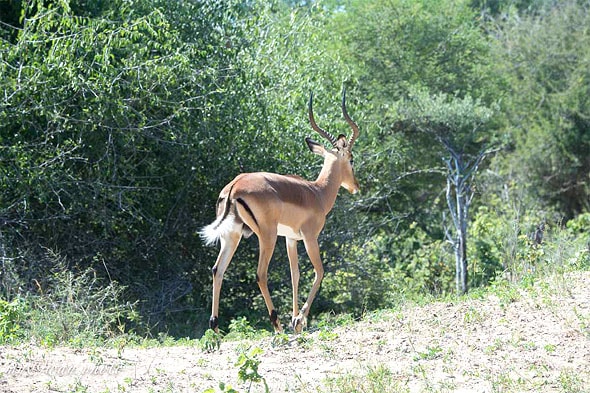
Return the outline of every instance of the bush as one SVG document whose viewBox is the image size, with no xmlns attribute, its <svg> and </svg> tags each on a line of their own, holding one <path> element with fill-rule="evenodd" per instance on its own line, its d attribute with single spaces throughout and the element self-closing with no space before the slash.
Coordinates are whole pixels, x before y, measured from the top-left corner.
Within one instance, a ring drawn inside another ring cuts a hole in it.
<svg viewBox="0 0 590 393">
<path fill-rule="evenodd" d="M 415 223 L 413 223 L 398 236 L 383 234 L 375 236 L 361 246 L 352 246 L 345 250 L 345 260 L 352 261 L 339 267 L 337 271 L 326 275 L 323 282 L 320 303 L 330 303 L 322 305 L 322 311 L 344 312 L 359 315 L 364 312 L 384 308 L 393 307 L 408 299 L 418 299 L 426 295 L 437 295 L 447 293 L 453 290 L 453 266 L 447 262 L 452 260 L 452 256 L 442 241 L 432 240 L 424 230 Z"/>
<path fill-rule="evenodd" d="M 28 322 L 26 328 L 31 338 L 47 345 L 54 345 L 60 343 L 78 344 L 82 345 L 98 340 L 108 339 L 129 331 L 127 324 L 131 323 L 135 324 L 140 322 L 134 305 L 124 301 L 122 297 L 124 288 L 116 282 L 103 283 L 97 276 L 95 271 L 89 268 L 77 274 L 67 268 L 64 260 L 54 255 L 56 268 L 44 287 L 39 286 L 39 294 L 29 296 L 30 309 L 27 316 Z"/>
</svg>

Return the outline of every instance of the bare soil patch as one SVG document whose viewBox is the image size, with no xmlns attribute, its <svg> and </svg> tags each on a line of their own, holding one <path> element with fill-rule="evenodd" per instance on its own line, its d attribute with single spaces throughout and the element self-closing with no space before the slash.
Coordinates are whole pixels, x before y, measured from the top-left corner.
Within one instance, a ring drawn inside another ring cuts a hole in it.
<svg viewBox="0 0 590 393">
<path fill-rule="evenodd" d="M 590 392 L 590 272 L 576 272 L 550 280 L 525 291 L 513 288 L 498 289 L 481 299 L 455 302 L 437 302 L 422 306 L 408 306 L 400 310 L 373 314 L 356 323 L 331 330 L 308 332 L 299 337 L 291 337 L 289 344 L 275 345 L 271 337 L 258 340 L 223 342 L 218 352 L 206 353 L 196 346 L 180 346 L 149 348 L 93 348 L 80 350 L 62 347 L 50 349 L 36 346 L 0 347 L 0 391 L 9 393 L 36 392 L 201 392 L 208 388 L 218 389 L 219 382 L 229 383 L 238 391 L 264 392 L 263 384 L 249 384 L 238 381 L 238 368 L 236 364 L 239 354 L 251 347 L 261 348 L 259 373 L 265 378 L 271 392 L 308 392 L 327 391 L 345 376 L 353 375 L 361 379 L 376 368 L 387 369 L 401 391 L 474 392 Z"/>
</svg>

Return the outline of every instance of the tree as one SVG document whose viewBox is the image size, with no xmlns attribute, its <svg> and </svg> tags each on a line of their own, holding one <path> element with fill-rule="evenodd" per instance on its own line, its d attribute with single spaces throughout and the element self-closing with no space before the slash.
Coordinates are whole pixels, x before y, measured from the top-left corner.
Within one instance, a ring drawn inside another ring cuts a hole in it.
<svg viewBox="0 0 590 393">
<path fill-rule="evenodd" d="M 590 8 L 587 2 L 566 1 L 532 14 L 510 14 L 495 32 L 498 39 L 495 53 L 499 67 L 509 79 L 505 103 L 511 146 L 504 163 L 504 173 L 512 184 L 523 189 L 530 199 L 547 211 L 555 211 L 563 218 L 569 219 L 580 213 L 590 210 L 590 135 L 590 70 L 588 66 L 590 55 L 590 34 L 587 27 L 590 22 Z"/>
<path fill-rule="evenodd" d="M 464 98 L 450 97 L 445 94 L 430 95 L 426 90 L 420 90 L 411 95 L 409 99 L 402 101 L 399 108 L 400 120 L 397 127 L 404 132 L 417 132 L 424 133 L 437 142 L 446 156 L 443 160 L 445 164 L 446 190 L 445 195 L 454 233 L 445 228 L 445 233 L 454 250 L 456 266 L 456 291 L 463 294 L 468 291 L 467 231 L 469 220 L 469 210 L 474 194 L 474 180 L 480 165 L 485 156 L 492 152 L 491 145 L 494 141 L 493 134 L 484 126 L 489 126 L 493 113 L 490 109 L 468 96 Z"/>
<path fill-rule="evenodd" d="M 365 143 L 369 153 L 363 163 L 363 198 L 355 207 L 363 216 L 353 221 L 363 228 L 360 243 L 366 242 L 373 236 L 381 237 L 380 243 L 388 242 L 389 258 L 396 265 L 408 264 L 408 258 L 401 258 L 394 243 L 403 241 L 400 236 L 411 234 L 410 226 L 418 224 L 429 240 L 414 241 L 426 249 L 440 246 L 447 232 L 440 221 L 430 219 L 447 207 L 439 193 L 449 185 L 449 196 L 461 197 L 459 205 L 465 211 L 470 200 L 462 188 L 470 185 L 473 178 L 458 183 L 457 195 L 452 182 L 452 175 L 458 173 L 462 176 L 475 164 L 477 155 L 486 151 L 484 144 L 477 140 L 485 133 L 477 120 L 469 113 L 469 109 L 491 107 L 498 91 L 498 79 L 492 69 L 489 41 L 479 23 L 477 14 L 468 1 L 353 1 L 344 6 L 345 10 L 334 17 L 338 25 L 329 30 L 341 33 L 340 55 L 349 60 L 359 85 L 369 99 L 362 103 L 367 113 L 365 121 L 369 128 Z M 470 150 L 460 150 L 464 145 L 449 139 L 446 150 L 443 140 L 449 135 L 472 135 L 472 141 L 465 144 Z M 429 249 L 430 255 L 447 255 L 441 250 Z M 433 113 L 437 110 L 453 109 L 455 113 Z M 412 269 L 402 269 L 408 272 L 408 280 L 413 279 Z M 449 166 L 441 162 L 441 157 L 445 157 Z M 404 104 L 414 107 L 404 111 Z M 419 126 L 423 132 L 415 132 Z M 456 217 L 465 217 L 465 212 Z M 457 246 L 457 252 L 464 248 Z"/>
<path fill-rule="evenodd" d="M 460 98 L 467 96 L 477 97 L 487 106 L 495 100 L 496 80 L 490 66 L 490 46 L 477 21 L 477 15 L 467 1 L 378 1 L 360 1 L 347 4 L 345 11 L 335 15 L 335 25 L 329 29 L 340 33 L 339 55 L 348 60 L 360 87 L 368 99 L 362 104 L 366 109 L 366 123 L 371 125 L 365 142 L 369 151 L 379 151 L 378 155 L 366 160 L 368 172 L 363 203 L 370 214 L 375 213 L 385 223 L 400 225 L 400 221 L 417 222 L 435 237 L 443 235 L 441 228 L 431 224 L 427 218 L 441 207 L 433 203 L 439 188 L 435 186 L 438 175 L 433 169 L 441 162 L 437 151 L 433 151 L 429 140 L 417 135 L 407 138 L 394 130 L 393 123 L 397 120 L 396 103 L 407 98 L 413 90 L 425 88 L 433 94 L 446 94 Z"/>
</svg>

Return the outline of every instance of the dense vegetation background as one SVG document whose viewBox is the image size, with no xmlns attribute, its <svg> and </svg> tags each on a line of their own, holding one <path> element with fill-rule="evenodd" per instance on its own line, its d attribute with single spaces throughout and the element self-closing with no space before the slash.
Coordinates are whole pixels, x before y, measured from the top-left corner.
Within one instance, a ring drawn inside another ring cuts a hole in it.
<svg viewBox="0 0 590 393">
<path fill-rule="evenodd" d="M 234 0 L 170 1 L 162 0 L 68 1 L 2 0 L 0 6 L 0 280 L 1 338 L 19 332 L 8 313 L 26 314 L 44 341 L 70 340 L 80 330 L 96 337 L 132 331 L 142 335 L 164 332 L 176 336 L 199 336 L 205 329 L 210 307 L 211 272 L 217 249 L 204 247 L 196 231 L 213 220 L 218 191 L 239 172 L 263 170 L 297 174 L 313 180 L 321 164 L 302 142 L 312 132 L 306 120 L 306 99 L 313 90 L 317 122 L 334 133 L 349 132 L 338 107 L 341 90 L 346 86 L 349 112 L 362 129 L 356 148 L 355 167 L 363 193 L 340 196 L 320 239 L 327 275 L 311 315 L 337 311 L 356 314 L 372 309 L 394 306 L 400 299 L 454 293 L 458 229 L 449 199 L 467 201 L 465 246 L 469 288 L 484 286 L 498 279 L 517 279 L 546 265 L 589 266 L 590 180 L 590 2 L 579 0 L 390 0 L 246 1 Z M 254 238 L 243 242 L 226 276 L 222 293 L 222 323 L 242 315 L 266 327 L 266 312 L 255 282 L 257 243 Z M 280 311 L 288 312 L 290 280 L 283 243 L 279 242 L 271 268 L 271 292 Z M 302 257 L 302 294 L 310 288 L 312 271 Z"/>
</svg>

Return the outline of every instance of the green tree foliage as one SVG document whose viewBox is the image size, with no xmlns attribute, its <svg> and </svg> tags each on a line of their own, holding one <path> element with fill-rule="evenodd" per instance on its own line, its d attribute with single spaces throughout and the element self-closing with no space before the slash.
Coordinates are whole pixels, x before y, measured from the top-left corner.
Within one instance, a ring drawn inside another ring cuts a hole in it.
<svg viewBox="0 0 590 393">
<path fill-rule="evenodd" d="M 488 68 L 488 44 L 477 23 L 474 11 L 466 1 L 416 1 L 397 0 L 391 1 L 351 2 L 350 8 L 336 19 L 342 35 L 344 57 L 353 61 L 364 89 L 380 104 L 386 104 L 405 96 L 410 89 L 416 87 L 426 87 L 433 92 L 463 95 L 469 92 L 471 96 L 480 97 L 493 92 L 488 89 L 491 82 L 484 71 Z"/>
<path fill-rule="evenodd" d="M 350 11 L 337 16 L 336 22 L 342 35 L 341 54 L 352 63 L 360 85 L 368 98 L 366 105 L 370 114 L 366 124 L 366 139 L 367 151 L 373 154 L 363 167 L 371 196 L 362 201 L 380 217 L 387 212 L 393 225 L 399 217 L 410 217 L 409 222 L 415 221 L 428 226 L 425 217 L 430 217 L 433 209 L 437 210 L 441 207 L 434 204 L 435 197 L 445 185 L 440 157 L 443 149 L 433 148 L 432 139 L 426 135 L 412 135 L 408 138 L 393 127 L 399 119 L 397 103 L 409 97 L 413 92 L 425 89 L 432 95 L 445 94 L 459 98 L 469 96 L 481 100 L 484 106 L 494 102 L 495 81 L 490 70 L 488 41 L 476 21 L 476 15 L 467 2 L 455 1 L 382 1 L 364 2 L 360 1 L 351 3 Z M 428 231 L 441 231 L 435 226 Z"/>
<path fill-rule="evenodd" d="M 8 342 L 15 341 L 21 337 L 23 333 L 22 331 L 21 324 L 24 319 L 24 305 L 22 299 L 16 299 L 10 302 L 0 299 L 0 345 Z"/>
<path fill-rule="evenodd" d="M 525 188 L 535 201 L 540 201 L 547 209 L 555 209 L 569 219 L 580 213 L 590 209 L 590 121 L 590 73 L 588 63 L 590 56 L 590 34 L 587 27 L 590 21 L 590 5 L 586 2 L 567 1 L 545 11 L 529 16 L 511 16 L 500 31 L 498 61 L 510 78 L 509 98 L 506 103 L 509 119 L 509 129 L 513 138 L 512 151 L 506 163 L 514 174 L 514 180 L 521 187 Z"/>
<path fill-rule="evenodd" d="M 239 171 L 238 156 L 246 162 L 245 143 L 219 143 L 223 140 L 244 140 L 244 131 L 254 132 L 257 122 L 243 128 L 250 89 L 238 67 L 236 57 L 241 47 L 240 26 L 232 19 L 241 3 L 200 2 L 160 9 L 151 2 L 117 2 L 102 10 L 85 11 L 94 17 L 78 15 L 66 0 L 53 3 L 31 2 L 23 12 L 26 16 L 15 42 L 3 41 L 0 62 L 2 101 L 0 109 L 0 183 L 0 218 L 12 256 L 21 259 L 14 264 L 28 286 L 36 279 L 43 289 L 45 273 L 53 265 L 43 249 L 48 248 L 68 259 L 75 270 L 91 266 L 126 285 L 134 298 L 144 299 L 145 314 L 158 322 L 175 310 L 190 307 L 194 312 L 207 303 L 208 294 L 201 290 L 209 277 L 209 254 L 204 254 L 194 231 L 210 218 L 219 184 Z M 191 301 L 187 307 L 176 304 L 179 299 Z"/>
<path fill-rule="evenodd" d="M 471 0 L 471 6 L 477 9 L 481 9 L 482 15 L 487 15 L 491 17 L 505 16 L 507 14 L 511 12 L 516 11 L 523 13 L 531 13 L 542 12 L 553 7 L 558 4 L 560 0 Z"/>
</svg>

